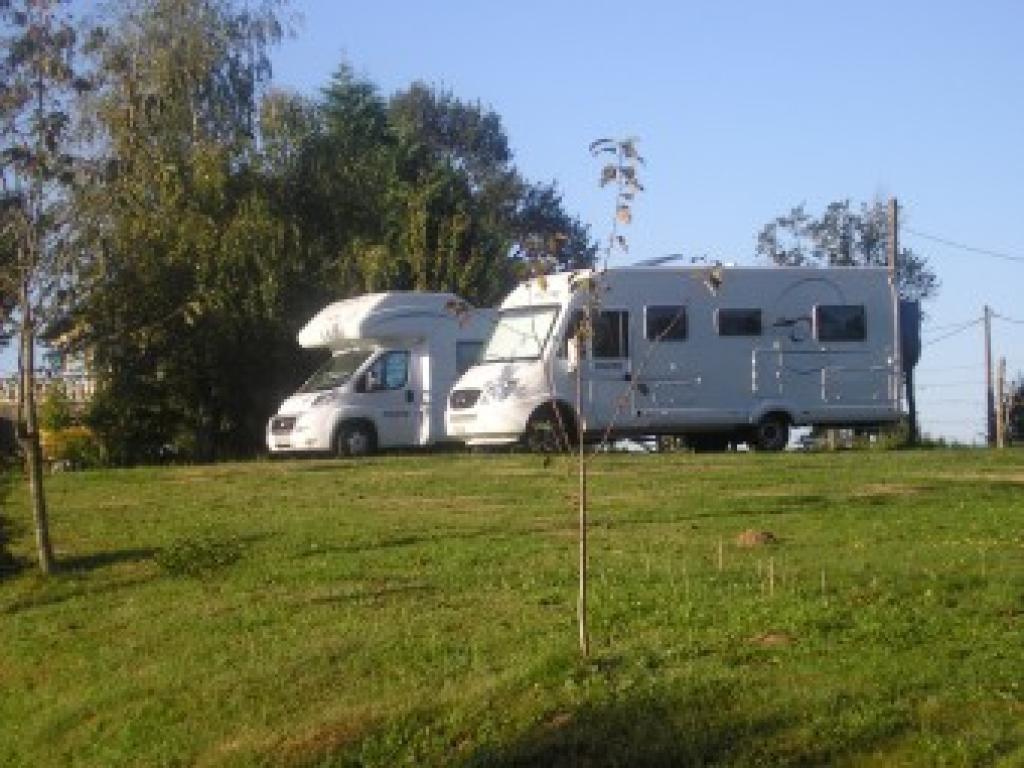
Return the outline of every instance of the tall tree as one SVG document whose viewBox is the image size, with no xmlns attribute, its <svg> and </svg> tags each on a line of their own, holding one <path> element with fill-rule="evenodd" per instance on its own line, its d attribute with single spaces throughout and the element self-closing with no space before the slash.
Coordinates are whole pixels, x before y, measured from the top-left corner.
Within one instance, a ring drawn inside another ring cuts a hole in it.
<svg viewBox="0 0 1024 768">
<path fill-rule="evenodd" d="M 257 405 L 268 348 L 279 343 L 280 277 L 289 248 L 289 234 L 270 210 L 261 175 L 257 127 L 260 92 L 270 75 L 267 51 L 282 35 L 275 2 L 239 4 L 228 0 L 130 0 L 89 41 L 99 86 L 91 102 L 92 178 L 77 195 L 80 247 L 92 257 L 80 275 L 75 312 L 101 378 L 95 406 L 97 425 L 124 462 L 153 458 L 165 445 L 200 460 L 243 450 L 262 429 L 262 412 Z"/>
<path fill-rule="evenodd" d="M 782 266 L 883 266 L 887 265 L 888 217 L 885 201 L 878 200 L 855 207 L 848 199 L 830 203 L 818 219 L 807 212 L 803 203 L 765 225 L 757 236 L 757 255 Z M 897 257 L 897 280 L 901 297 L 914 299 L 928 299 L 938 291 L 939 279 L 925 257 L 904 246 Z"/>
<path fill-rule="evenodd" d="M 4 53 L 0 65 L 0 136 L 4 193 L 3 222 L 5 303 L 16 303 L 20 346 L 19 435 L 26 458 L 40 569 L 47 574 L 55 567 L 43 483 L 35 389 L 35 353 L 38 316 L 53 296 L 54 282 L 47 277 L 60 273 L 53 266 L 62 248 L 62 223 L 63 185 L 70 181 L 73 162 L 68 150 L 69 104 L 79 83 L 74 74 L 76 38 L 63 0 L 10 0 L 0 5 Z"/>
</svg>

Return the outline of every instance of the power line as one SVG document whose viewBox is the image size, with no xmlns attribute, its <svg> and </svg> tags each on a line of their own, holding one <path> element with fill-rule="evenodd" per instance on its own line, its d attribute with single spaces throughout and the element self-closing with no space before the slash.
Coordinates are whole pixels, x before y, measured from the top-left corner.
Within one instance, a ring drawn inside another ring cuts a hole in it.
<svg viewBox="0 0 1024 768">
<path fill-rule="evenodd" d="M 964 404 L 975 405 L 981 408 L 985 406 L 985 400 L 974 398 L 925 398 L 920 404 L 926 406 L 945 404 Z"/>
<path fill-rule="evenodd" d="M 965 331 L 974 326 L 983 322 L 984 318 L 978 318 L 963 324 L 955 329 L 936 338 L 923 342 L 922 347 L 929 346 L 942 341 Z"/>
<path fill-rule="evenodd" d="M 908 234 L 945 245 L 951 247 L 981 255 L 1013 262 L 1024 263 L 1024 256 L 1016 255 L 972 246 L 945 238 L 921 232 L 904 226 L 903 230 Z"/>
<path fill-rule="evenodd" d="M 963 365 L 956 365 L 937 367 L 933 367 L 921 369 L 915 369 L 915 375 L 924 375 L 944 373 L 950 371 L 973 370 L 977 368 L 977 364 L 965 364 Z"/>
<path fill-rule="evenodd" d="M 923 391 L 933 389 L 960 386 L 976 386 L 980 387 L 984 385 L 984 381 L 955 381 L 953 382 L 941 382 L 933 384 L 925 384 L 918 387 L 918 389 Z"/>
<path fill-rule="evenodd" d="M 928 334 L 940 332 L 952 328 L 961 326 L 970 321 L 962 321 L 957 323 L 951 323 L 938 326 L 925 326 L 922 330 L 923 334 Z"/>
<path fill-rule="evenodd" d="M 996 318 L 1013 324 L 1024 325 L 1024 320 L 1014 319 L 998 313 L 993 312 L 992 316 Z"/>
</svg>

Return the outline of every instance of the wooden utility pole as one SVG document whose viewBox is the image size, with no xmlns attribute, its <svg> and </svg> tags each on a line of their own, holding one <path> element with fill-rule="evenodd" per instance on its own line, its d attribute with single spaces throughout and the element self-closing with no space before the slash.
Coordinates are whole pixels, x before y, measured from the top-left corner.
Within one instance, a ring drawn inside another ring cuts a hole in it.
<svg viewBox="0 0 1024 768">
<path fill-rule="evenodd" d="M 986 439 L 989 446 L 994 446 L 996 441 L 996 429 L 995 400 L 993 382 L 991 343 L 991 323 L 992 311 L 989 305 L 984 305 L 984 356 L 986 391 Z"/>
<path fill-rule="evenodd" d="M 889 200 L 888 208 L 889 230 L 888 235 L 887 264 L 891 278 L 895 281 L 896 260 L 898 251 L 898 200 L 894 197 Z"/>
<path fill-rule="evenodd" d="M 1006 440 L 1006 413 L 1005 384 L 1006 362 L 1004 357 L 1001 357 L 998 362 L 996 380 L 996 447 L 1000 449 L 1005 448 Z"/>
<path fill-rule="evenodd" d="M 902 328 L 900 318 L 900 303 L 897 270 L 897 260 L 899 244 L 899 208 L 897 199 L 894 197 L 889 199 L 888 210 L 887 264 L 893 299 L 895 348 L 897 349 L 895 364 L 897 371 L 897 382 L 905 384 L 908 416 L 908 443 L 912 445 L 916 444 L 918 431 L 917 424 L 916 401 L 913 373 L 912 369 L 903 370 L 904 351 L 902 347 Z M 902 391 L 897 387 L 897 405 L 902 401 Z"/>
</svg>

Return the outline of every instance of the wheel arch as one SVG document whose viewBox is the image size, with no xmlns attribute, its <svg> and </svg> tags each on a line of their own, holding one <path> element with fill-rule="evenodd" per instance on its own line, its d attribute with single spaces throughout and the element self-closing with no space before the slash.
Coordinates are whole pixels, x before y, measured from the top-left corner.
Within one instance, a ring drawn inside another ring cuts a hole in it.
<svg viewBox="0 0 1024 768">
<path fill-rule="evenodd" d="M 525 423 L 523 437 L 525 438 L 535 420 L 554 417 L 556 422 L 564 432 L 565 443 L 569 446 L 575 445 L 578 438 L 578 418 L 575 408 L 563 399 L 557 398 L 540 402 L 530 413 Z"/>
<path fill-rule="evenodd" d="M 367 427 L 371 433 L 374 440 L 374 444 L 379 448 L 379 432 L 376 424 L 372 418 L 362 415 L 341 415 L 336 420 L 331 432 L 331 450 L 334 451 L 339 435 L 343 428 L 352 425 L 358 425 Z"/>
</svg>

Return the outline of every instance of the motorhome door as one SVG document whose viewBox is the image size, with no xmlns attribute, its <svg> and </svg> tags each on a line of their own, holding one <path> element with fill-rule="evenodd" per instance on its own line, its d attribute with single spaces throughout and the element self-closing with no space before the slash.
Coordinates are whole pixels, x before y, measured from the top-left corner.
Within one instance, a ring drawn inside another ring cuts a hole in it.
<svg viewBox="0 0 1024 768">
<path fill-rule="evenodd" d="M 368 410 L 373 414 L 378 434 L 378 442 L 381 447 L 418 445 L 421 417 L 417 394 L 412 375 L 409 350 L 392 350 L 381 354 L 364 374 L 359 386 L 365 397 Z"/>
<path fill-rule="evenodd" d="M 630 426 L 633 422 L 632 389 L 630 383 L 632 372 L 630 336 L 630 314 L 626 309 L 609 309 L 596 311 L 593 317 L 593 328 L 587 385 L 588 406 L 586 415 L 588 430 L 604 430 L 613 424 L 618 428 Z"/>
</svg>

